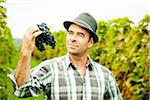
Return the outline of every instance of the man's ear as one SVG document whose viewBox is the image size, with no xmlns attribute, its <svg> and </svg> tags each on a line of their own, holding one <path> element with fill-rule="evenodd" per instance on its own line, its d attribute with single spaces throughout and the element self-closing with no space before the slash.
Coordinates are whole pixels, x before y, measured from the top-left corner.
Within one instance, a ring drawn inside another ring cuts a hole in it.
<svg viewBox="0 0 150 100">
<path fill-rule="evenodd" d="M 92 37 L 89 41 L 89 46 L 87 47 L 91 48 L 93 46 L 94 42 L 93 38 Z"/>
</svg>

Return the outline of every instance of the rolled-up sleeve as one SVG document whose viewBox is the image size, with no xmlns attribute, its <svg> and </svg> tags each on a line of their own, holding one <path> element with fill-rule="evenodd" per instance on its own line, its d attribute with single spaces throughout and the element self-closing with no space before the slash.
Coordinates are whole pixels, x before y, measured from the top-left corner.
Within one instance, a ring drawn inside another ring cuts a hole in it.
<svg viewBox="0 0 150 100">
<path fill-rule="evenodd" d="M 50 66 L 48 62 L 49 61 L 45 61 L 43 62 L 38 66 L 31 70 L 30 78 L 24 83 L 26 84 L 24 84 L 19 87 L 18 87 L 15 76 L 15 71 L 14 71 L 10 74 L 7 75 L 11 80 L 13 84 L 14 88 L 14 95 L 16 95 L 16 96 L 21 98 L 30 97 L 35 97 L 39 95 L 41 91 L 46 91 L 45 88 L 46 90 L 46 85 L 51 82 L 52 78 L 52 74 L 50 70 Z"/>
</svg>

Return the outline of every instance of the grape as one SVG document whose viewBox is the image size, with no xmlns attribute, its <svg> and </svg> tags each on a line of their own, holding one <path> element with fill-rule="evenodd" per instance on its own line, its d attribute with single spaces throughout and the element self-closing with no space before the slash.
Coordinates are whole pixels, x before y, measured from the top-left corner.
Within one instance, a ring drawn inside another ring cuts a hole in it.
<svg viewBox="0 0 150 100">
<path fill-rule="evenodd" d="M 53 50 L 55 48 L 56 42 L 54 37 L 52 33 L 50 32 L 48 27 L 46 23 L 41 23 L 43 24 L 38 25 L 40 24 L 37 24 L 38 28 L 43 32 L 38 36 L 37 36 L 35 40 L 35 44 L 38 50 L 43 51 L 45 50 L 44 46 L 44 42 L 46 45 L 50 45 L 52 48 Z"/>
</svg>

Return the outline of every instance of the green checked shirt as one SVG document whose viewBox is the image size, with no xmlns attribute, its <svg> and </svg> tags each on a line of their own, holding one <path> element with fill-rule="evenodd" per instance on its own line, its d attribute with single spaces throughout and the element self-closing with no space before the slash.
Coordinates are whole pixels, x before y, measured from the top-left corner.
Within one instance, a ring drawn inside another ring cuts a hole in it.
<svg viewBox="0 0 150 100">
<path fill-rule="evenodd" d="M 71 62 L 68 55 L 67 55 L 57 58 L 56 58 L 49 60 L 44 61 L 36 67 L 33 69 L 31 71 L 30 79 L 23 85 L 18 88 L 16 82 L 14 75 L 15 71 L 12 73 L 8 75 L 10 77 L 14 84 L 15 89 L 14 94 L 19 97 L 23 98 L 26 97 L 37 96 L 39 95 L 41 91 L 43 91 L 45 96 L 45 100 L 122 100 L 117 84 L 111 72 L 106 68 L 90 59 L 90 56 L 88 59 L 88 63 L 86 66 L 86 74 L 84 79 L 79 71 Z"/>
</svg>

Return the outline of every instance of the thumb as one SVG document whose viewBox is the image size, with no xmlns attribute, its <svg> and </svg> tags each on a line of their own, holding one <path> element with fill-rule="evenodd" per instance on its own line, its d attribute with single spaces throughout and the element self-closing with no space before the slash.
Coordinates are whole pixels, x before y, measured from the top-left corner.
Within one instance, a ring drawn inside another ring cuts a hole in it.
<svg viewBox="0 0 150 100">
<path fill-rule="evenodd" d="M 34 41 L 36 37 L 42 33 L 42 31 L 37 31 L 33 33 L 32 36 L 32 40 Z"/>
<path fill-rule="evenodd" d="M 40 31 L 34 32 L 33 37 L 35 37 L 35 38 L 43 32 L 39 30 Z"/>
</svg>

